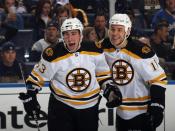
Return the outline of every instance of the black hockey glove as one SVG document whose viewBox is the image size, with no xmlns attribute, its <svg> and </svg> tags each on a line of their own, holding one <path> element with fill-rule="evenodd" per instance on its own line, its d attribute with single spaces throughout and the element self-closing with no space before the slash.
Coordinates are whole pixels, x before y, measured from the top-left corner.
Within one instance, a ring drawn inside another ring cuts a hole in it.
<svg viewBox="0 0 175 131">
<path fill-rule="evenodd" d="M 33 118 L 39 117 L 40 110 L 40 106 L 37 100 L 36 94 L 38 93 L 36 91 L 32 91 L 28 90 L 27 93 L 22 93 L 24 92 L 19 93 L 19 99 L 22 100 L 24 107 L 25 111 L 27 114 L 28 115 Z"/>
<path fill-rule="evenodd" d="M 164 114 L 163 116 L 163 114 L 165 106 L 165 93 L 166 89 L 162 87 L 155 85 L 151 85 L 150 90 L 151 102 L 149 106 L 148 107 L 148 113 L 150 116 L 151 123 L 153 128 L 156 129 L 162 122 Z"/>
<path fill-rule="evenodd" d="M 105 85 L 107 86 L 105 87 L 103 95 L 107 100 L 106 106 L 109 108 L 113 108 L 119 106 L 122 102 L 122 95 L 120 91 L 117 86 L 112 84 L 113 83 L 109 83 Z"/>
<path fill-rule="evenodd" d="M 162 108 L 165 108 L 161 105 L 157 103 L 153 103 L 149 106 L 148 107 L 148 113 L 150 117 L 150 121 L 153 128 L 154 129 L 155 129 L 162 123 L 163 117 L 164 116 L 163 113 L 164 109 Z"/>
</svg>

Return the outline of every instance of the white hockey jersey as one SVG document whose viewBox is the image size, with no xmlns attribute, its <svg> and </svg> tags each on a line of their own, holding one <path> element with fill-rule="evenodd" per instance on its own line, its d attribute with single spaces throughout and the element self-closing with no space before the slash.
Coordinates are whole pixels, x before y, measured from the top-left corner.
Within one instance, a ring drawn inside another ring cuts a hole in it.
<svg viewBox="0 0 175 131">
<path fill-rule="evenodd" d="M 159 64 L 159 60 L 155 53 L 153 52 L 151 48 L 138 42 L 139 41 L 129 41 L 126 47 L 122 49 L 119 50 L 114 48 L 114 46 L 110 43 L 109 39 L 105 39 L 101 45 L 104 50 L 106 59 L 110 67 L 112 72 L 112 76 L 114 81 L 118 86 L 121 92 L 123 97 L 121 107 L 120 105 L 117 109 L 117 113 L 121 118 L 126 119 L 130 119 L 138 115 L 146 112 L 147 111 L 147 107 L 151 97 L 150 96 L 150 85 L 155 85 L 160 87 L 161 88 L 165 88 L 166 82 L 167 84 L 166 75 L 164 71 Z"/>
<path fill-rule="evenodd" d="M 50 88 L 52 92 L 56 99 L 68 105 L 77 109 L 82 109 L 94 106 L 98 102 L 100 90 L 99 82 L 101 82 L 111 78 L 111 75 L 109 67 L 106 61 L 102 50 L 97 48 L 94 43 L 82 43 L 80 48 L 77 52 L 73 53 L 69 53 L 64 47 L 63 43 L 60 43 L 49 47 L 44 51 L 41 59 L 39 63 L 35 66 L 27 80 L 27 84 L 33 83 L 31 84 L 36 86 L 35 87 L 39 88 L 43 87 L 44 81 L 50 81 Z"/>
</svg>

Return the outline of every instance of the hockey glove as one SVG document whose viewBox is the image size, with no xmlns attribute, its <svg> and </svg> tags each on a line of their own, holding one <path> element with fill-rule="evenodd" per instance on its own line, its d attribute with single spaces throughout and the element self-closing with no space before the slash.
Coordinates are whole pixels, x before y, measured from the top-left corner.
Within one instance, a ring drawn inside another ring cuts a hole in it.
<svg viewBox="0 0 175 131">
<path fill-rule="evenodd" d="M 40 110 L 40 106 L 37 100 L 36 94 L 38 93 L 35 91 L 29 91 L 28 89 L 27 93 L 22 93 L 24 92 L 19 93 L 19 99 L 22 100 L 24 107 L 25 111 L 27 114 L 28 115 L 33 118 L 39 117 Z"/>
<path fill-rule="evenodd" d="M 162 87 L 155 85 L 151 85 L 150 90 L 151 102 L 149 106 L 148 107 L 148 114 L 150 115 L 150 119 L 152 124 L 152 126 L 155 130 L 162 122 L 163 118 L 163 114 L 165 106 L 165 91 L 166 89 Z"/>
<path fill-rule="evenodd" d="M 161 124 L 163 119 L 163 115 L 164 107 L 161 105 L 157 103 L 153 103 L 148 107 L 148 111 L 150 118 L 151 124 L 153 128 L 154 129 L 155 129 Z"/>
<path fill-rule="evenodd" d="M 106 106 L 109 108 L 113 108 L 119 106 L 122 102 L 122 95 L 120 91 L 117 86 L 112 84 L 113 83 L 109 83 L 105 85 L 107 86 L 105 87 L 103 95 L 107 100 Z"/>
</svg>

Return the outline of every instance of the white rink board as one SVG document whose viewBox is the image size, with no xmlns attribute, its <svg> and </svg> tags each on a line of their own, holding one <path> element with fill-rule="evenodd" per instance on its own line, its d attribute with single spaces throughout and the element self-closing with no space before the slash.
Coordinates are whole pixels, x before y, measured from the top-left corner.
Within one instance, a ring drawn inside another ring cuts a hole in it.
<svg viewBox="0 0 175 131">
<path fill-rule="evenodd" d="M 5 131 L 16 131 L 14 130 L 21 131 L 37 131 L 37 129 L 31 126 L 35 126 L 35 121 L 31 120 L 28 119 L 25 114 L 22 103 L 18 98 L 18 93 L 22 91 L 26 91 L 26 89 L 22 86 L 18 87 L 18 84 L 13 84 L 12 86 L 4 87 L 0 86 L 0 130 Z M 173 85 L 169 85 L 167 86 L 166 97 L 166 106 L 165 131 L 175 131 L 175 123 L 174 125 L 175 119 L 175 112 L 174 114 L 175 108 L 175 103 L 174 105 L 175 97 L 175 86 Z M 105 108 L 106 99 L 102 99 L 99 110 L 100 110 L 100 116 L 99 114 L 100 119 L 99 126 L 99 130 L 97 131 L 115 131 L 114 122 L 115 124 L 115 110 Z M 47 108 L 49 96 L 49 88 L 45 87 L 44 87 L 40 94 L 38 95 L 38 99 L 41 106 L 41 108 L 44 112 L 43 111 L 42 119 L 38 122 L 43 126 L 39 129 L 42 131 L 47 131 L 47 122 L 46 118 L 47 112 Z M 156 130 L 159 131 L 164 131 L 164 125 L 162 122 L 162 125 Z"/>
</svg>

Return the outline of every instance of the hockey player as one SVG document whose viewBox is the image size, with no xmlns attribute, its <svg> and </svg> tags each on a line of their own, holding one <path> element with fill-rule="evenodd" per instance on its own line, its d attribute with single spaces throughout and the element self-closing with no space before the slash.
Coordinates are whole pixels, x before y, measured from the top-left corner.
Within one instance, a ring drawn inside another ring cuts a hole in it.
<svg viewBox="0 0 175 131">
<path fill-rule="evenodd" d="M 36 98 L 36 95 L 41 88 L 45 81 L 50 81 L 51 96 L 50 97 L 48 111 L 48 131 L 98 131 L 98 107 L 100 94 L 100 85 L 104 90 L 104 95 L 108 101 L 107 105 L 112 106 L 116 106 L 120 104 L 121 100 L 121 94 L 118 89 L 118 88 L 111 84 L 111 75 L 109 67 L 106 62 L 105 57 L 102 50 L 98 49 L 95 45 L 95 43 L 88 43 L 82 42 L 82 33 L 83 27 L 81 22 L 76 18 L 69 18 L 64 21 L 61 27 L 61 35 L 64 42 L 57 44 L 53 45 L 46 48 L 42 55 L 40 62 L 35 66 L 27 80 L 27 93 L 20 93 L 19 99 L 23 100 L 25 110 L 27 114 L 34 117 L 35 112 L 39 114 L 40 107 L 38 102 Z"/>
<path fill-rule="evenodd" d="M 132 24 L 129 17 L 125 14 L 116 14 L 111 17 L 109 24 L 109 38 L 102 41 L 101 46 L 104 50 L 106 59 L 110 67 L 112 72 L 112 76 L 114 81 L 117 85 L 123 96 L 121 105 L 117 108 L 116 129 L 118 131 L 154 131 L 161 123 L 163 119 L 163 114 L 165 107 L 165 86 L 167 82 L 165 72 L 159 64 L 159 60 L 155 53 L 149 46 L 145 45 L 138 41 L 134 41 L 128 38 L 131 30 Z"/>
</svg>

